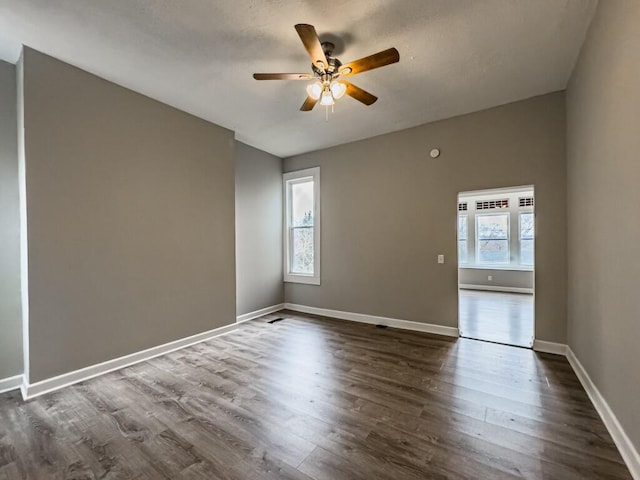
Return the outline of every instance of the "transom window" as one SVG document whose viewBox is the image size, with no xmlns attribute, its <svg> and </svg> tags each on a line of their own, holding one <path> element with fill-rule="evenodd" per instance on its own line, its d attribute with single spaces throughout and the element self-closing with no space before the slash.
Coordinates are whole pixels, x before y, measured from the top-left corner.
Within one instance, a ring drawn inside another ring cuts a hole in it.
<svg viewBox="0 0 640 480">
<path fill-rule="evenodd" d="M 500 199 L 498 200 L 476 201 L 476 210 L 483 210 L 501 208 L 509 208 L 509 199 Z"/>
</svg>

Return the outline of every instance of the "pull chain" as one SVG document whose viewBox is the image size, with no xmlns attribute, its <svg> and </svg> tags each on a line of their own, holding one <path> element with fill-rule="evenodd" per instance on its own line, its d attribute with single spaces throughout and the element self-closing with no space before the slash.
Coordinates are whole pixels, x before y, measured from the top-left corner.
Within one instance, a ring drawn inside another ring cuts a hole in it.
<svg viewBox="0 0 640 480">
<path fill-rule="evenodd" d="M 328 117 L 328 115 L 329 105 L 326 105 L 325 108 L 325 121 L 328 122 L 329 115 Z M 334 112 L 334 104 L 331 105 L 331 109 L 332 115 Z"/>
</svg>

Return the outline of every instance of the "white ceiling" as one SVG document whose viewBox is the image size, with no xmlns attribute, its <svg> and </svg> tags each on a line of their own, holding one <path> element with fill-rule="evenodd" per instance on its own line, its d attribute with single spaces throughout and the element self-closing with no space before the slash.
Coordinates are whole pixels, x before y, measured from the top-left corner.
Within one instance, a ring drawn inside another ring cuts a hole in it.
<svg viewBox="0 0 640 480">
<path fill-rule="evenodd" d="M 357 140 L 554 91 L 565 89 L 598 0 L 274 0 L 0 0 L 0 58 L 15 63 L 22 43 L 119 84 L 235 131 L 239 140 L 282 157 Z M 352 82 L 378 96 L 379 101 L 369 108 L 346 96 L 340 100 L 326 122 L 324 107 L 307 113 L 298 111 L 305 97 L 305 82 L 254 81 L 253 72 L 310 72 L 310 61 L 293 27 L 297 22 L 314 24 L 321 38 L 326 34 L 344 38 L 344 51 L 337 55 L 344 63 L 395 46 L 402 57 L 399 63 L 352 77 Z"/>
</svg>

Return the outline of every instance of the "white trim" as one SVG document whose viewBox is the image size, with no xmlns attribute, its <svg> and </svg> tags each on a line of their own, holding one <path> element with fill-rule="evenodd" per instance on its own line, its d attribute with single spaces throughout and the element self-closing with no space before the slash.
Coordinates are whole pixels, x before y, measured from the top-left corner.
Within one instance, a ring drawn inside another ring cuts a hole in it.
<svg viewBox="0 0 640 480">
<path fill-rule="evenodd" d="M 391 318 L 364 314 L 340 311 L 308 306 L 289 303 L 285 303 L 285 308 L 290 310 L 322 316 L 368 324 L 381 325 L 402 329 L 455 337 L 459 337 L 458 328 L 439 325 L 418 322 Z"/>
<path fill-rule="evenodd" d="M 0 394 L 13 390 L 19 389 L 22 383 L 24 375 L 20 374 L 15 376 L 0 379 Z"/>
<path fill-rule="evenodd" d="M 528 195 L 530 191 L 530 196 L 534 196 L 534 187 L 536 187 L 532 184 L 528 185 L 509 187 L 503 187 L 479 190 L 460 192 L 458 195 L 459 198 L 466 199 L 470 197 L 484 196 L 488 197 L 495 196 L 500 196 L 504 194 L 512 193 L 516 194 L 523 193 Z"/>
<path fill-rule="evenodd" d="M 242 323 L 259 317 L 279 311 L 285 309 L 285 303 L 279 304 L 267 307 L 251 312 L 237 316 L 236 323 Z"/>
<path fill-rule="evenodd" d="M 493 291 L 502 292 L 521 293 L 534 294 L 534 288 L 509 287 L 501 286 L 481 285 L 464 284 L 460 284 L 458 288 L 463 289 L 474 290 Z"/>
<path fill-rule="evenodd" d="M 318 276 L 312 275 L 294 274 L 290 274 L 284 273 L 285 278 L 283 281 L 286 283 L 294 283 L 316 285 L 320 285 L 320 279 Z"/>
<path fill-rule="evenodd" d="M 459 263 L 458 268 L 461 269 L 482 270 L 495 271 L 510 271 L 529 272 L 534 273 L 534 266 L 527 266 L 517 265 L 513 266 L 505 265 L 496 265 L 492 266 L 488 264 L 479 265 L 475 264 Z"/>
<path fill-rule="evenodd" d="M 238 324 L 231 324 L 177 340 L 107 361 L 30 384 L 25 377 L 21 387 L 23 398 L 26 400 L 83 381 L 88 380 L 97 376 L 162 355 L 229 333 L 238 328 Z"/>
<path fill-rule="evenodd" d="M 283 173 L 283 282 L 298 283 L 316 285 L 320 285 L 321 281 L 320 265 L 321 245 L 321 225 L 320 192 L 320 167 L 313 167 L 307 169 Z M 290 264 L 291 254 L 290 249 L 292 229 L 290 222 L 290 185 L 302 182 L 311 178 L 314 183 L 314 223 L 313 227 L 314 237 L 314 258 L 313 275 L 306 275 L 290 273 Z"/>
<path fill-rule="evenodd" d="M 567 349 L 567 345 L 553 342 L 538 340 L 534 340 L 533 349 L 534 351 L 553 354 L 560 355 L 566 355 Z"/>
<path fill-rule="evenodd" d="M 570 347 L 567 347 L 566 355 L 569 362 L 594 406 L 602 419 L 604 423 L 628 468 L 632 476 L 636 480 L 640 480 L 640 455 L 607 402 L 591 379 L 587 372 Z"/>
</svg>

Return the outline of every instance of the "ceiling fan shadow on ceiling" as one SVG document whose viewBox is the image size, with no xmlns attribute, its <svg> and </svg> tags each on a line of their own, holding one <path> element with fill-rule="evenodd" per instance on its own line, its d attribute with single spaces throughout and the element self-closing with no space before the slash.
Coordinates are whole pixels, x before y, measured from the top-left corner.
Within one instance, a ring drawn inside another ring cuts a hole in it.
<svg viewBox="0 0 640 480">
<path fill-rule="evenodd" d="M 306 89 L 307 97 L 299 110 L 304 111 L 311 111 L 317 103 L 328 107 L 334 105 L 335 101 L 346 94 L 368 106 L 376 102 L 377 97 L 351 83 L 344 78 L 398 62 L 399 58 L 399 53 L 394 47 L 343 65 L 339 59 L 333 56 L 335 45 L 330 42 L 321 42 L 313 25 L 297 24 L 295 28 L 312 61 L 312 73 L 254 73 L 253 78 L 257 80 L 311 80 Z"/>
</svg>

